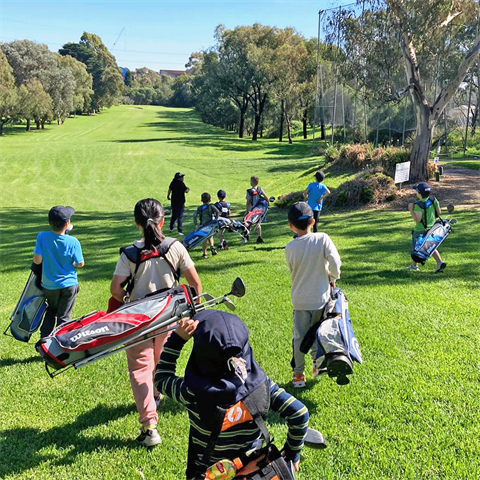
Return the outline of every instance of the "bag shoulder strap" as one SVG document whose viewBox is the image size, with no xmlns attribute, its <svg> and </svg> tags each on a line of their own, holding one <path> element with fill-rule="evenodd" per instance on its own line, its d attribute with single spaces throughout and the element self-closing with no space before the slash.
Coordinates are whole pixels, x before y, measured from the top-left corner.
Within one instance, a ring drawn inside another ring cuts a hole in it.
<svg viewBox="0 0 480 480">
<path fill-rule="evenodd" d="M 267 380 L 251 393 L 245 397 L 242 401 L 252 417 L 263 436 L 267 444 L 271 444 L 270 436 L 263 417 L 266 415 L 270 407 L 270 395 L 268 381 Z M 202 457 L 202 463 L 208 465 L 212 454 L 221 431 L 226 410 L 217 406 L 214 413 L 214 426 L 210 437 Z"/>
<path fill-rule="evenodd" d="M 245 406 L 252 416 L 257 426 L 260 430 L 267 444 L 271 443 L 270 436 L 266 425 L 264 419 L 270 407 L 270 395 L 268 381 L 266 381 L 242 400 Z"/>
<path fill-rule="evenodd" d="M 135 269 L 133 274 L 127 279 L 126 288 L 127 293 L 130 294 L 133 290 L 135 281 L 135 277 L 139 268 L 140 264 L 147 260 L 148 258 L 143 259 L 141 254 L 142 250 L 138 247 L 132 244 L 132 245 L 125 246 L 120 248 L 120 254 L 124 253 L 129 261 L 135 264 Z M 172 244 L 177 241 L 175 238 L 165 237 L 157 248 L 158 255 L 163 259 L 164 259 L 172 271 L 175 280 L 178 284 L 180 277 L 180 273 L 179 269 L 175 269 L 171 262 L 170 262 L 166 256 Z"/>
</svg>

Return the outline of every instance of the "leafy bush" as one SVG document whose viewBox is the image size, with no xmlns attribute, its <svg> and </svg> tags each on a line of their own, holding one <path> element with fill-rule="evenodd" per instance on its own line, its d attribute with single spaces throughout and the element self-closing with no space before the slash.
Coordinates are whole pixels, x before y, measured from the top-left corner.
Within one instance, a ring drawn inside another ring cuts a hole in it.
<svg viewBox="0 0 480 480">
<path fill-rule="evenodd" d="M 327 163 L 332 163 L 336 162 L 339 158 L 340 156 L 340 152 L 339 150 L 336 146 L 332 145 L 325 150 L 325 159 Z"/>
<path fill-rule="evenodd" d="M 295 192 L 291 192 L 287 194 L 283 194 L 279 196 L 278 197 L 275 203 L 279 208 L 283 208 L 287 209 L 288 208 L 295 203 L 299 201 L 304 201 L 303 191 L 297 191 Z"/>
<path fill-rule="evenodd" d="M 353 180 L 346 182 L 336 189 L 326 200 L 326 204 L 335 207 L 356 206 L 360 206 L 368 204 L 377 204 L 396 199 L 396 187 L 391 177 L 385 175 L 382 167 L 376 167 L 358 173 Z"/>
</svg>

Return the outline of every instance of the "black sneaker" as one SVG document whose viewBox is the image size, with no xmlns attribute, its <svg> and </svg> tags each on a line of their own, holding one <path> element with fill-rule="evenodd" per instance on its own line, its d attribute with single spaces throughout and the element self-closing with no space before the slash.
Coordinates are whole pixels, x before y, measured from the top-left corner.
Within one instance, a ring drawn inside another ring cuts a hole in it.
<svg viewBox="0 0 480 480">
<path fill-rule="evenodd" d="M 224 240 L 223 243 L 222 247 L 224 251 L 225 250 L 228 250 L 228 245 L 227 241 Z"/>
<path fill-rule="evenodd" d="M 264 241 L 262 237 L 260 235 L 257 239 L 256 243 L 259 244 L 265 243 L 264 242 Z"/>
<path fill-rule="evenodd" d="M 216 247 L 212 247 L 210 248 L 212 255 L 213 256 L 217 254 L 217 252 L 215 248 Z"/>
<path fill-rule="evenodd" d="M 144 430 L 142 426 L 141 430 L 141 434 L 136 438 L 136 441 L 143 445 L 147 447 L 151 447 L 157 445 L 161 443 L 161 439 L 159 435 L 156 427 L 150 429 Z"/>
</svg>

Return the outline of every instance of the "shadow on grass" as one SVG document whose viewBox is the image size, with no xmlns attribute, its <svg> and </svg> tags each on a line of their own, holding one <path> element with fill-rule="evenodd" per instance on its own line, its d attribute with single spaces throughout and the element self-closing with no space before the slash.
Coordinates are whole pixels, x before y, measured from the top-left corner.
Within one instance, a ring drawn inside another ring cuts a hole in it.
<svg viewBox="0 0 480 480">
<path fill-rule="evenodd" d="M 132 413 L 135 409 L 134 405 L 112 407 L 104 405 L 98 405 L 93 409 L 78 416 L 75 421 L 60 427 L 54 427 L 45 431 L 32 427 L 17 428 L 0 431 L 0 449 L 3 459 L 0 465 L 0 478 L 10 475 L 14 475 L 36 467 L 45 462 L 55 465 L 68 465 L 74 463 L 77 456 L 90 453 L 99 450 L 116 450 L 134 446 L 134 441 L 122 440 L 117 438 L 101 436 L 95 437 L 83 436 L 83 432 L 92 427 L 103 425 Z M 47 454 L 40 453 L 41 450 L 50 447 L 55 447 L 63 454 L 58 459 Z"/>
<path fill-rule="evenodd" d="M 16 365 L 23 365 L 27 364 L 43 362 L 43 360 L 39 355 L 35 355 L 27 358 L 22 359 L 10 358 L 4 358 L 0 359 L 0 368 L 13 366 Z"/>
</svg>

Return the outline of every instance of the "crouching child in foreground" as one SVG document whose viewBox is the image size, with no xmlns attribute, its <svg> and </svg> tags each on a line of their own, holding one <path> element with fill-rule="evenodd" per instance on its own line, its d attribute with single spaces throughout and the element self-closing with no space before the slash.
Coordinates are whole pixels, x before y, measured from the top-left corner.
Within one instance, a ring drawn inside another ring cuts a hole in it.
<svg viewBox="0 0 480 480">
<path fill-rule="evenodd" d="M 308 428 L 309 412 L 303 404 L 282 389 L 266 375 L 256 362 L 249 341 L 249 330 L 239 317 L 229 313 L 214 310 L 199 312 L 192 320 L 183 319 L 167 341 L 155 374 L 155 383 L 159 391 L 185 406 L 188 412 L 190 422 L 189 443 L 186 479 L 209 478 L 232 478 L 235 474 L 242 479 L 247 467 L 252 468 L 251 461 L 265 453 L 269 447 L 263 447 L 264 439 L 268 444 L 269 436 L 263 419 L 269 410 L 278 412 L 288 425 L 288 433 L 279 462 L 285 464 L 284 459 L 291 470 L 298 471 L 301 451 Z M 193 347 L 183 378 L 175 375 L 177 361 L 183 347 L 193 335 Z M 231 470 L 233 476 L 210 476 L 210 472 L 215 468 Z M 288 474 L 284 478 L 294 478 Z"/>
</svg>

